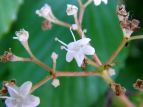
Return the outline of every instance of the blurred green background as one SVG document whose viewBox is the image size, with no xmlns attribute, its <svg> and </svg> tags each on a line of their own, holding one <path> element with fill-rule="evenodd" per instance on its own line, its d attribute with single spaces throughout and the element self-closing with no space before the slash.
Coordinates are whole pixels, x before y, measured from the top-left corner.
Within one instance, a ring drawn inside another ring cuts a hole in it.
<svg viewBox="0 0 143 107">
<path fill-rule="evenodd" d="M 54 14 L 60 19 L 69 23 L 74 23 L 73 18 L 66 15 L 66 4 L 73 4 L 78 5 L 76 0 L 11 0 L 0 0 L 0 54 L 2 55 L 5 50 L 8 50 L 8 48 L 12 48 L 12 50 L 15 54 L 19 56 L 28 57 L 28 56 L 24 49 L 18 41 L 12 39 L 13 36 L 15 36 L 15 31 L 23 28 L 29 31 L 30 36 L 29 43 L 32 50 L 35 55 L 44 62 L 52 66 L 52 61 L 50 57 L 51 53 L 54 51 L 59 54 L 59 57 L 57 65 L 57 70 L 77 70 L 82 71 L 77 66 L 74 60 L 70 63 L 66 63 L 65 58 L 66 51 L 60 50 L 59 44 L 54 41 L 54 38 L 57 37 L 67 43 L 73 41 L 69 29 L 55 25 L 54 24 L 51 30 L 42 31 L 41 26 L 44 19 L 39 17 L 35 14 L 35 10 L 40 8 L 46 3 L 50 4 L 52 8 Z M 111 91 L 107 85 L 101 78 L 97 77 L 63 77 L 59 78 L 61 82 L 61 86 L 57 88 L 53 88 L 50 81 L 34 92 L 34 95 L 40 96 L 41 102 L 39 107 L 124 107 L 114 95 Z M 116 13 L 116 7 L 117 3 L 121 3 L 121 1 L 109 0 L 108 5 L 101 4 L 101 5 L 97 7 L 92 3 L 87 9 L 84 16 L 83 28 L 87 28 L 87 36 L 92 39 L 91 44 L 96 48 L 96 52 L 103 62 L 106 62 L 112 53 L 117 47 L 121 40 L 122 34 Z M 138 78 L 143 79 L 142 64 L 143 66 L 143 40 L 134 41 L 129 43 L 128 47 L 124 48 L 121 53 L 116 60 L 120 63 L 116 69 L 117 75 L 114 77 L 116 82 L 122 84 L 127 90 L 127 94 L 132 101 L 139 107 L 143 107 L 143 94 L 140 92 L 133 89 L 132 85 Z M 9 62 L 7 63 L 0 63 L 0 84 L 4 80 L 16 79 L 19 85 L 28 80 L 33 82 L 34 84 L 43 79 L 48 74 L 41 68 L 32 63 L 19 62 L 13 63 Z M 130 13 L 130 19 L 135 18 L 141 21 L 140 25 L 141 29 L 133 35 L 143 34 L 143 9 L 141 3 L 143 2 L 140 0 L 126 0 L 128 1 L 123 1 L 126 5 L 127 9 Z M 89 70 L 95 68 L 88 67 Z M 1 103 L 0 107 L 4 105 Z"/>
</svg>

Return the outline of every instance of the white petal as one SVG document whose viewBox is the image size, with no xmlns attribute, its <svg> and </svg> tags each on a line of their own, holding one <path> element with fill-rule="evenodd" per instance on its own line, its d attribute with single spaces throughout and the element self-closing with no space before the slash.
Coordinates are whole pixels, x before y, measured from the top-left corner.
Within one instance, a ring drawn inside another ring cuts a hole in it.
<svg viewBox="0 0 143 107">
<path fill-rule="evenodd" d="M 17 103 L 16 104 L 15 100 L 10 99 L 6 99 L 5 102 L 6 106 L 9 107 L 19 107 Z"/>
<path fill-rule="evenodd" d="M 69 50 L 73 50 L 75 47 L 77 42 L 70 42 L 67 47 Z"/>
<path fill-rule="evenodd" d="M 81 45 L 85 45 L 89 44 L 89 43 L 91 39 L 89 38 L 83 38 L 75 42 L 78 44 L 75 44 L 80 46 Z"/>
<path fill-rule="evenodd" d="M 106 5 L 108 2 L 108 0 L 102 0 Z"/>
<path fill-rule="evenodd" d="M 83 47 L 82 50 L 85 55 L 93 55 L 95 53 L 95 49 L 91 46 L 89 45 L 87 45 Z"/>
<path fill-rule="evenodd" d="M 9 95 L 12 97 L 17 97 L 18 93 L 19 95 L 19 90 L 17 86 L 12 86 L 8 85 L 7 87 Z"/>
<path fill-rule="evenodd" d="M 94 4 L 98 6 L 99 5 L 101 4 L 101 0 L 94 0 Z"/>
<path fill-rule="evenodd" d="M 30 92 L 31 87 L 32 89 L 32 82 L 28 81 L 24 83 L 21 85 L 19 92 L 20 90 L 20 94 L 21 94 L 25 96 L 29 94 Z"/>
<path fill-rule="evenodd" d="M 72 61 L 74 57 L 74 53 L 72 52 L 67 52 L 66 56 L 66 60 L 67 62 L 71 62 Z"/>
<path fill-rule="evenodd" d="M 23 103 L 24 106 L 22 107 L 35 107 L 39 105 L 40 104 L 40 100 L 39 97 L 34 96 L 32 95 L 28 95 L 25 99 Z"/>
<path fill-rule="evenodd" d="M 74 57 L 79 67 L 81 67 L 82 64 L 84 59 L 84 54 L 80 53 L 77 53 Z"/>
</svg>

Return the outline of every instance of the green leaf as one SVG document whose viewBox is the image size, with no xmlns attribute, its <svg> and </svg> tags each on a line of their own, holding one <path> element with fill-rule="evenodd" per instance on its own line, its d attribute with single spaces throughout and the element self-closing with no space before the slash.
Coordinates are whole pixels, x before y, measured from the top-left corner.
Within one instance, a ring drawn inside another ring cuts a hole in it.
<svg viewBox="0 0 143 107">
<path fill-rule="evenodd" d="M 35 10 L 39 9 L 45 3 L 49 3 L 52 7 L 54 14 L 60 19 L 70 23 L 74 23 L 71 17 L 66 16 L 66 7 L 67 1 L 47 0 L 33 1 L 35 0 L 26 0 L 19 13 L 18 20 L 15 25 L 15 30 L 19 30 L 20 28 L 24 28 L 30 32 L 30 38 L 29 43 L 32 50 L 35 55 L 44 62 L 51 66 L 52 66 L 51 53 L 54 51 L 59 54 L 59 58 L 57 62 L 57 70 L 82 70 L 76 66 L 78 65 L 73 61 L 70 63 L 66 63 L 65 58 L 66 53 L 64 50 L 60 50 L 60 44 L 54 41 L 55 36 L 59 38 L 66 43 L 73 41 L 72 37 L 70 33 L 69 29 L 54 25 L 52 29 L 48 31 L 41 31 L 41 23 L 43 19 L 38 17 L 35 13 Z M 44 85 L 35 92 L 35 95 L 40 96 L 41 102 L 40 107 L 89 107 L 95 103 L 100 95 L 101 95 L 106 91 L 107 87 L 106 83 L 101 78 L 97 77 L 63 77 L 59 78 L 62 85 L 56 89 L 51 86 L 51 81 L 50 81 Z M 83 28 L 87 28 L 87 36 L 92 39 L 91 45 L 95 47 L 97 53 L 103 62 L 106 62 L 109 57 L 110 57 L 112 53 L 117 47 L 121 40 L 122 36 L 122 32 L 121 32 L 117 16 L 115 11 L 116 9 L 116 2 L 112 0 L 107 6 L 103 4 L 97 7 L 95 5 L 91 4 L 88 8 L 85 14 L 84 19 Z M 32 63 L 27 63 L 19 62 L 11 64 L 11 70 L 12 75 L 11 78 L 16 78 L 19 84 L 21 84 L 28 80 L 32 81 L 34 84 L 46 77 L 48 73 L 41 68 Z M 13 41 L 14 42 L 13 49 L 15 54 L 21 56 L 27 56 L 23 48 L 18 41 Z M 126 58 L 126 54 L 125 50 L 120 53 L 122 54 L 115 60 L 121 61 L 121 66 L 119 66 L 117 70 L 124 65 L 124 59 Z M 76 4 L 78 3 L 74 0 L 71 0 L 71 3 Z"/>
<path fill-rule="evenodd" d="M 16 20 L 17 16 L 17 14 L 19 7 L 22 3 L 23 0 L 11 0 L 13 1 L 9 0 L 0 0 L 0 39 L 4 33 L 8 32 L 9 29 L 13 21 Z"/>
</svg>

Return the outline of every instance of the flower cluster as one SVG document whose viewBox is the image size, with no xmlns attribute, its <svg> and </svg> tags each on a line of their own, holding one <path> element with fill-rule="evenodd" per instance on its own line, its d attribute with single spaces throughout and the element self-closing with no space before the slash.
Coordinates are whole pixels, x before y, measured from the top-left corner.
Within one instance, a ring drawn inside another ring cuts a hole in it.
<svg viewBox="0 0 143 107">
<path fill-rule="evenodd" d="M 70 63 L 74 58 L 76 62 L 78 67 L 82 67 L 84 71 L 80 72 L 74 72 L 70 71 L 66 72 L 58 71 L 56 73 L 56 68 L 57 60 L 59 56 L 54 52 L 52 53 L 51 58 L 53 62 L 53 68 L 39 60 L 32 52 L 28 44 L 29 34 L 25 29 L 21 29 L 21 30 L 16 32 L 16 37 L 13 37 L 13 39 L 17 39 L 24 47 L 29 55 L 29 58 L 25 58 L 19 57 L 13 54 L 10 50 L 4 53 L 4 55 L 0 56 L 0 61 L 4 62 L 11 61 L 30 61 L 38 65 L 43 68 L 49 72 L 49 75 L 38 83 L 32 87 L 32 82 L 28 81 L 24 83 L 19 87 L 17 86 L 15 81 L 7 82 L 4 83 L 3 87 L 0 91 L 1 96 L 0 97 L 1 98 L 5 100 L 5 103 L 7 107 L 35 107 L 39 105 L 40 101 L 39 97 L 38 97 L 31 95 L 32 92 L 44 84 L 49 80 L 52 79 L 51 85 L 52 84 L 55 88 L 59 86 L 60 86 L 60 81 L 57 77 L 64 76 L 89 76 L 97 75 L 105 79 L 117 96 L 124 95 L 125 95 L 125 93 L 126 89 L 119 84 L 115 83 L 112 79 L 111 76 L 115 75 L 116 73 L 114 68 L 113 68 L 115 64 L 113 62 L 116 57 L 124 46 L 124 44 L 128 43 L 130 38 L 131 34 L 139 28 L 139 21 L 135 19 L 131 20 L 129 20 L 129 14 L 126 10 L 124 5 L 118 6 L 117 8 L 117 12 L 121 27 L 124 34 L 124 38 L 126 41 L 119 45 L 119 46 L 112 55 L 107 62 L 103 64 L 98 57 L 95 52 L 94 46 L 93 48 L 90 43 L 91 39 L 85 35 L 86 31 L 86 30 L 82 29 L 82 20 L 84 12 L 88 4 L 93 3 L 97 6 L 101 4 L 102 2 L 107 5 L 108 1 L 109 0 L 88 0 L 85 4 L 81 1 L 79 0 L 79 4 L 80 8 L 81 9 L 78 15 L 78 8 L 76 5 L 68 4 L 67 7 L 66 12 L 67 16 L 71 16 L 75 19 L 73 24 L 69 24 L 58 19 L 54 15 L 50 5 L 46 4 L 40 9 L 35 11 L 38 16 L 39 16 L 44 18 L 43 29 L 49 29 L 52 27 L 51 23 L 54 23 L 68 28 L 70 31 L 73 38 L 73 41 L 67 44 L 56 37 L 54 41 L 57 41 L 62 45 L 61 48 L 67 51 L 65 60 Z M 134 85 L 135 88 L 139 90 L 143 90 L 143 80 L 138 79 Z M 94 67 L 96 67 L 96 72 L 94 71 L 85 72 L 84 70 L 88 64 Z M 77 32 L 81 38 L 77 40 L 72 30 L 77 31 Z M 93 59 L 91 59 L 86 56 L 91 55 L 92 55 Z M 143 37 L 136 37 L 139 38 L 143 38 Z"/>
<path fill-rule="evenodd" d="M 124 36 L 124 37 L 129 38 L 130 38 L 131 34 L 138 29 L 139 29 L 139 21 L 135 19 L 131 20 L 129 20 L 129 14 L 126 10 L 124 5 L 119 6 L 117 8 L 117 12 L 120 23 Z"/>
</svg>

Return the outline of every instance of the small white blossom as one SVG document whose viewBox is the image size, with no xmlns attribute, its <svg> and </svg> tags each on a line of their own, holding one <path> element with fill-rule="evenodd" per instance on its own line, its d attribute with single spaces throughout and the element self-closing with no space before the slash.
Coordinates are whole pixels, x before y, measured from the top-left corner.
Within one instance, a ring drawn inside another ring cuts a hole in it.
<svg viewBox="0 0 143 107">
<path fill-rule="evenodd" d="M 75 30 L 79 29 L 78 28 L 77 24 L 72 24 L 71 29 Z"/>
<path fill-rule="evenodd" d="M 52 12 L 51 7 L 47 4 L 45 4 L 40 10 L 36 10 L 36 14 L 40 16 L 40 17 L 44 17 L 45 18 L 50 17 L 48 16 L 52 14 Z"/>
<path fill-rule="evenodd" d="M 13 37 L 13 39 L 17 39 L 21 42 L 27 42 L 29 38 L 29 34 L 28 31 L 24 30 L 25 29 L 20 29 L 20 31 L 16 31 L 15 35 L 16 33 L 16 37 Z"/>
<path fill-rule="evenodd" d="M 52 59 L 55 63 L 57 59 L 58 57 L 58 53 L 57 55 L 54 51 L 51 56 Z"/>
<path fill-rule="evenodd" d="M 78 11 L 78 7 L 77 7 L 74 5 L 69 4 L 68 3 L 66 12 L 68 16 L 72 15 L 76 15 Z"/>
<path fill-rule="evenodd" d="M 108 2 L 108 0 L 94 0 L 94 4 L 97 6 L 101 4 L 101 2 L 104 2 L 106 5 Z"/>
<path fill-rule="evenodd" d="M 8 92 L 10 96 L 11 97 L 5 96 L 0 97 L 2 98 L 6 98 L 5 103 L 7 107 L 35 107 L 39 105 L 40 101 L 39 97 L 34 96 L 30 94 L 30 91 L 32 87 L 32 83 L 29 81 L 27 82 L 26 82 L 19 87 L 7 84 L 6 86 L 8 90 Z"/>
<path fill-rule="evenodd" d="M 115 70 L 116 69 L 110 68 L 107 70 L 110 76 L 112 76 L 116 74 L 115 71 Z"/>
<path fill-rule="evenodd" d="M 91 46 L 90 45 L 89 43 L 91 39 L 89 38 L 83 38 L 79 40 L 76 41 L 75 37 L 74 37 L 73 33 L 72 33 L 74 41 L 75 42 L 72 42 L 68 44 L 66 44 L 57 38 L 54 40 L 58 41 L 63 45 L 65 46 L 62 46 L 62 49 L 65 49 L 67 52 L 66 56 L 66 60 L 67 62 L 71 62 L 73 59 L 74 57 L 79 67 L 81 67 L 82 64 L 85 57 L 85 55 L 93 55 L 95 53 L 95 49 Z"/>
<path fill-rule="evenodd" d="M 53 79 L 52 83 L 51 83 L 55 88 L 59 86 L 60 86 L 60 82 L 59 79 Z"/>
</svg>

